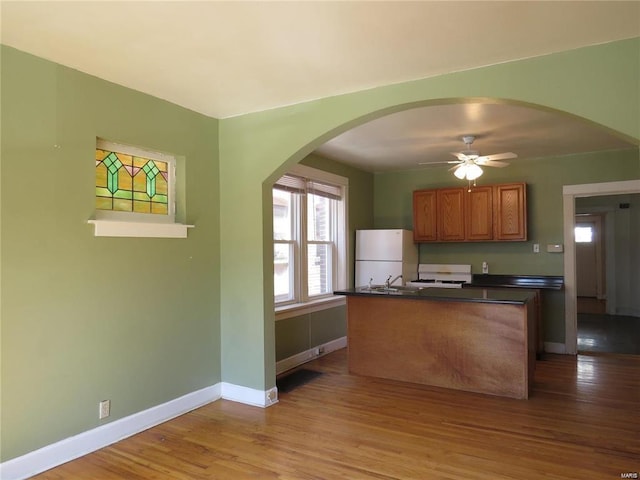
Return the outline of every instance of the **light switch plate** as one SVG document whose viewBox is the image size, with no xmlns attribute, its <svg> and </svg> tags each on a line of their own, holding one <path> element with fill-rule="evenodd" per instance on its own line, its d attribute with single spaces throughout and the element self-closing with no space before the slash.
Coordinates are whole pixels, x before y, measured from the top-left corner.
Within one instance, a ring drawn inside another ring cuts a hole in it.
<svg viewBox="0 0 640 480">
<path fill-rule="evenodd" d="M 547 252 L 554 253 L 559 253 L 563 252 L 563 244 L 547 244 Z"/>
</svg>

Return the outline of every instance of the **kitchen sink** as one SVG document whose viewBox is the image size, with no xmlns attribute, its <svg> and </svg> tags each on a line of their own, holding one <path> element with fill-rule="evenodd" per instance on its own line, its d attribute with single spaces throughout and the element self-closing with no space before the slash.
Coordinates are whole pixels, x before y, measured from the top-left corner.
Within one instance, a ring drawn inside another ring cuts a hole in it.
<svg viewBox="0 0 640 480">
<path fill-rule="evenodd" d="M 398 286 L 394 287 L 390 287 L 391 289 L 395 289 L 398 291 L 414 292 L 417 291 L 424 289 L 426 287 L 406 286 Z"/>
<path fill-rule="evenodd" d="M 407 292 L 416 292 L 422 289 L 424 287 L 406 286 L 393 286 L 389 287 L 383 286 L 372 286 L 371 288 L 367 287 L 362 287 L 362 292 L 381 293 Z"/>
</svg>

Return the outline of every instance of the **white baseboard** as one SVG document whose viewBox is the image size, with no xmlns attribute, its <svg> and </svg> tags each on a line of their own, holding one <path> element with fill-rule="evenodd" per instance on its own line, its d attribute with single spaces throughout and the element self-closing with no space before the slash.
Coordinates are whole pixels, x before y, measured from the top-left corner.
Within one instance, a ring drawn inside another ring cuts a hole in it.
<svg viewBox="0 0 640 480">
<path fill-rule="evenodd" d="M 222 398 L 224 399 L 259 407 L 268 407 L 278 402 L 277 395 L 277 388 L 275 387 L 265 391 L 245 387 L 223 382 L 221 385 Z"/>
<path fill-rule="evenodd" d="M 221 382 L 162 404 L 51 444 L 0 464 L 0 480 L 22 480 L 100 449 L 222 398 L 264 408 L 278 402 L 276 387 L 263 391 Z"/>
<path fill-rule="evenodd" d="M 618 315 L 627 316 L 640 317 L 640 310 L 636 309 L 632 307 L 618 307 L 615 314 Z"/>
<path fill-rule="evenodd" d="M 284 359 L 276 363 L 276 374 L 278 375 L 284 372 L 314 359 L 345 347 L 347 346 L 347 337 L 345 336 L 317 346 Z"/>
<path fill-rule="evenodd" d="M 567 352 L 566 347 L 564 343 L 548 342 L 544 342 L 544 350 L 546 353 L 561 354 L 566 354 Z"/>
</svg>

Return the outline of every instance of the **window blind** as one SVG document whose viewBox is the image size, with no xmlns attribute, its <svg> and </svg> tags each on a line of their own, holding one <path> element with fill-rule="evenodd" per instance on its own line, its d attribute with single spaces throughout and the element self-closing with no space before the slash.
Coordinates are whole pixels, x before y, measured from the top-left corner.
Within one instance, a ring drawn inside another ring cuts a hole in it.
<svg viewBox="0 0 640 480">
<path fill-rule="evenodd" d="M 307 181 L 307 192 L 315 195 L 320 196 L 326 197 L 331 199 L 340 200 L 342 196 L 342 191 L 341 187 L 315 181 Z"/>
<path fill-rule="evenodd" d="M 308 193 L 337 200 L 341 200 L 342 196 L 342 189 L 340 186 L 303 178 L 301 177 L 289 174 L 285 174 L 274 183 L 274 188 L 298 194 L 303 194 Z"/>
<path fill-rule="evenodd" d="M 304 178 L 288 174 L 284 174 L 280 179 L 278 179 L 274 185 L 274 188 L 285 191 L 293 193 L 304 194 L 305 192 L 306 182 Z"/>
</svg>

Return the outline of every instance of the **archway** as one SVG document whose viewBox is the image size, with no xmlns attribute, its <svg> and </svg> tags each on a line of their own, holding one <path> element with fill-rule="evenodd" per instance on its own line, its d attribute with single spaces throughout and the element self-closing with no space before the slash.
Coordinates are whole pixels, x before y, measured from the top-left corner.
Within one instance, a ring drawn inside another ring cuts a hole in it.
<svg viewBox="0 0 640 480">
<path fill-rule="evenodd" d="M 406 109 L 418 108 L 423 105 L 427 108 L 434 105 L 441 105 L 447 102 L 451 103 L 472 102 L 478 102 L 480 99 L 445 99 L 425 102 L 424 105 L 413 104 L 408 107 L 406 106 L 398 106 L 398 108 L 404 107 Z M 551 110 L 548 108 L 536 105 L 526 104 L 525 103 L 499 99 L 482 99 L 480 100 L 489 103 L 526 105 L 526 107 L 533 109 L 542 109 L 546 111 Z M 555 257 L 554 259 L 556 266 L 554 272 L 548 273 L 546 274 L 561 275 L 562 273 L 562 255 L 551 255 L 551 256 L 543 254 L 538 257 Z M 564 347 L 564 337 L 556 337 L 556 340 L 551 342 L 553 348 L 561 342 Z M 382 112 L 376 112 L 379 114 L 376 118 L 384 117 L 389 114 L 387 110 Z M 543 274 L 544 272 L 532 271 L 534 272 L 518 272 L 522 274 Z M 556 308 L 559 317 L 563 318 L 563 312 L 560 308 Z M 563 328 L 560 324 L 561 319 L 559 318 L 554 324 L 559 328 Z M 383 228 L 398 228 L 401 226 L 395 225 L 393 226 L 383 226 Z M 570 115 L 565 112 L 555 112 L 564 115 Z M 558 212 L 558 224 L 560 221 L 561 217 L 559 216 L 560 212 Z M 367 118 L 367 120 L 361 123 L 365 123 L 371 120 L 371 118 Z M 560 237 L 557 237 L 552 241 L 557 242 Z M 411 228 L 411 225 L 405 225 L 406 228 Z M 354 128 L 351 123 L 348 128 Z M 558 195 L 556 202 L 555 206 L 560 197 Z M 393 113 L 397 113 L 396 109 L 393 109 Z M 560 229 L 558 229 L 558 234 L 560 234 Z M 267 239 L 271 234 L 267 234 Z M 271 244 L 266 248 L 271 248 Z M 562 295 L 560 291 L 558 296 Z M 508 272 L 500 272 L 503 273 L 510 273 Z M 561 189 L 562 186 L 558 187 Z"/>
<path fill-rule="evenodd" d="M 223 381 L 263 392 L 275 385 L 275 366 L 273 346 L 273 285 L 270 249 L 265 248 L 271 228 L 265 225 L 270 215 L 270 185 L 292 164 L 296 163 L 326 140 L 358 124 L 383 114 L 444 99 L 483 98 L 502 98 L 566 112 L 597 123 L 637 141 L 639 121 L 636 102 L 638 77 L 637 52 L 640 38 L 468 71 L 455 73 L 328 98 L 275 110 L 221 120 L 219 126 L 220 177 L 221 285 L 221 364 Z M 593 65 L 600 65 L 598 76 L 593 75 Z"/>
</svg>

